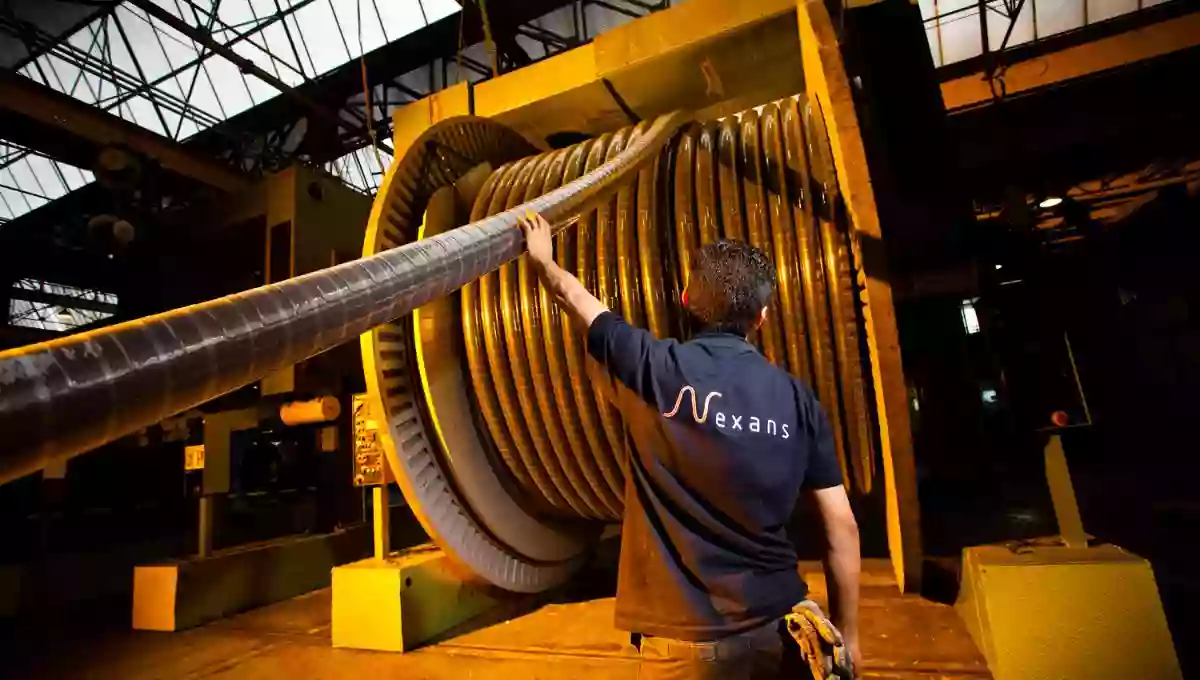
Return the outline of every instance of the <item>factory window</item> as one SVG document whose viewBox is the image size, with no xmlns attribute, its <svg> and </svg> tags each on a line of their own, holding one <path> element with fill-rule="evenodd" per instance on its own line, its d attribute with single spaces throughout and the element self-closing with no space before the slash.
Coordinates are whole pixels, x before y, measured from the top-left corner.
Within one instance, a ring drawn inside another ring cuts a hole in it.
<svg viewBox="0 0 1200 680">
<path fill-rule="evenodd" d="M 14 282 L 8 313 L 9 325 L 58 332 L 70 331 L 114 316 L 117 310 L 118 296 L 111 293 L 28 278 Z"/>
<path fill-rule="evenodd" d="M 918 0 L 934 65 L 939 67 L 979 56 L 986 50 L 990 53 L 998 50 L 1007 37 L 1006 47 L 1014 47 L 1072 31 L 1120 16 L 1144 10 L 1168 0 L 1032 0 L 1017 2 L 1012 0 Z M 982 33 L 986 24 L 986 42 Z"/>
<path fill-rule="evenodd" d="M 245 67 L 247 62 L 289 87 L 297 87 L 432 24 L 449 21 L 458 26 L 462 4 L 453 0 L 388 1 L 338 0 L 154 0 L 144 3 L 103 2 L 70 3 L 44 2 L 3 3 L 6 23 L 28 32 L 30 59 L 19 59 L 26 51 L 14 46 L 18 74 L 174 141 L 183 141 L 277 96 L 280 90 Z M 0 144 L 0 224 L 15 219 L 94 180 L 91 171 L 41 156 L 36 152 L 7 142 Z M 438 89 L 426 69 L 416 69 L 395 79 L 395 89 L 380 84 L 370 100 L 382 119 L 390 118 L 391 110 L 409 97 L 400 93 Z M 373 153 L 348 166 L 345 159 L 338 165 L 340 177 L 360 188 L 367 183 L 373 192 L 385 167 L 378 167 Z M 305 136 L 307 121 L 284 130 L 270 153 L 292 154 Z M 50 24 L 38 18 L 59 9 L 75 19 L 59 21 L 64 25 L 75 24 L 74 30 L 57 37 L 38 32 Z M 362 107 L 339 114 L 351 120 L 367 118 Z M 477 61 L 485 49 L 482 45 L 461 50 Z M 95 7 L 87 12 L 69 9 L 74 3 Z M 451 62 L 457 80 L 460 62 Z M 5 68 L 12 62 L 5 52 Z"/>
<path fill-rule="evenodd" d="M 965 330 L 967 334 L 976 334 L 981 330 L 975 305 L 977 298 L 963 300 L 960 307 L 961 315 Z"/>
</svg>

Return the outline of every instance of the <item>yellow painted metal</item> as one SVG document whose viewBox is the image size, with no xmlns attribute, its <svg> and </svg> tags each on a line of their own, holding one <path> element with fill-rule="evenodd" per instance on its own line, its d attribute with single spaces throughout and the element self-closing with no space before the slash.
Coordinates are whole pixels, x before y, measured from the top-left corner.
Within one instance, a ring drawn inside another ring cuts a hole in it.
<svg viewBox="0 0 1200 680">
<path fill-rule="evenodd" d="M 964 550 L 962 587 L 957 607 L 996 680 L 1084 680 L 1138 678 L 1181 680 L 1182 676 L 1150 564 L 1146 560 L 1113 546 L 1079 549 L 1060 547 L 1023 548 L 1015 552 L 1004 546 L 978 546 Z"/>
<path fill-rule="evenodd" d="M 479 84 L 475 88 L 476 114 L 496 119 L 517 129 L 533 139 L 543 137 L 550 131 L 546 124 L 557 124 L 562 129 L 575 129 L 590 133 L 594 131 L 592 127 L 615 129 L 626 122 L 626 118 L 598 78 L 595 62 L 595 46 L 593 42 L 543 60 L 537 63 Z M 582 120 L 584 110 L 589 121 Z"/>
<path fill-rule="evenodd" d="M 822 0 L 797 0 L 796 6 L 806 92 L 825 122 L 837 175 L 837 183 L 856 233 L 851 239 L 860 267 L 859 277 L 863 285 L 864 314 L 880 431 L 889 548 L 898 584 L 906 593 L 919 588 L 922 557 L 916 478 L 907 388 L 904 380 L 892 293 L 881 248 L 859 249 L 861 238 L 877 243 L 883 238 L 868 169 L 866 155 L 854 103 L 833 22 Z"/>
<path fill-rule="evenodd" d="M 401 158 L 404 153 L 423 132 L 434 124 L 450 117 L 472 113 L 470 107 L 471 91 L 469 83 L 464 82 L 446 88 L 420 100 L 396 109 L 393 114 L 393 141 L 397 159 Z"/>
<path fill-rule="evenodd" d="M 172 565 L 135 566 L 134 573 L 134 594 L 132 610 L 132 626 L 134 630 L 168 631 L 176 630 L 175 604 L 178 581 L 178 569 Z"/>
<path fill-rule="evenodd" d="M 204 459 L 205 449 L 203 444 L 185 446 L 184 455 L 184 470 L 189 471 L 202 470 L 204 467 Z"/>
<path fill-rule="evenodd" d="M 341 405 L 338 399 L 332 396 L 324 396 L 309 400 L 289 402 L 280 407 L 279 414 L 281 421 L 285 424 L 291 426 L 326 422 L 337 419 L 341 412 Z"/>
<path fill-rule="evenodd" d="M 1067 547 L 1074 548 L 1086 548 L 1088 540 L 1083 525 L 1060 436 L 1052 435 L 1044 450 L 1046 474 L 1060 535 Z"/>
<path fill-rule="evenodd" d="M 491 117 L 536 140 L 565 129 L 599 136 L 631 122 L 608 87 L 612 87 L 624 103 L 643 120 L 675 109 L 704 110 L 736 101 L 729 113 L 797 92 L 802 82 L 791 0 L 691 0 L 598 35 L 593 42 L 475 86 L 475 114 Z"/>
<path fill-rule="evenodd" d="M 1004 72 L 1004 87 L 1008 95 L 1044 87 L 1196 47 L 1200 44 L 1200 13 L 1186 15 L 1041 55 L 1037 58 L 1006 65 Z M 991 102 L 994 97 L 989 81 L 979 73 L 974 73 L 942 83 L 941 90 L 946 109 L 953 110 Z"/>
<path fill-rule="evenodd" d="M 391 553 L 390 536 L 390 510 L 388 489 L 386 485 L 372 486 L 372 532 L 373 556 L 377 561 L 386 560 Z"/>
<path fill-rule="evenodd" d="M 618 91 L 629 106 L 643 118 L 679 108 L 700 111 L 731 99 L 746 98 L 754 105 L 796 93 L 803 82 L 792 4 L 778 0 L 756 0 L 732 2 L 725 0 L 690 0 L 598 36 L 595 42 L 597 70 Z"/>
<path fill-rule="evenodd" d="M 386 561 L 365 560 L 333 568 L 332 645 L 337 647 L 398 652 L 409 651 L 502 604 L 494 594 L 462 581 L 454 570 L 452 562 L 443 552 L 429 545 L 389 557 Z"/>
</svg>

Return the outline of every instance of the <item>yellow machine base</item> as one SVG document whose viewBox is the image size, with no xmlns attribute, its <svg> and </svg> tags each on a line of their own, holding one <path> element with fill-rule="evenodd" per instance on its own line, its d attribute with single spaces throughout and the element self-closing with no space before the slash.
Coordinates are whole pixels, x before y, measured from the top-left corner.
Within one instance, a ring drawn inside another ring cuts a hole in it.
<svg viewBox="0 0 1200 680">
<path fill-rule="evenodd" d="M 997 680 L 1097 680 L 1137 678 L 1183 680 L 1149 562 L 1112 545 L 1088 548 L 1022 547 L 1018 553 L 1005 546 L 979 546 L 964 549 L 962 586 L 956 607 Z"/>
<path fill-rule="evenodd" d="M 483 590 L 460 580 L 441 551 L 431 546 L 422 546 L 390 557 L 386 560 L 367 559 L 333 569 L 332 642 L 334 647 L 400 652 L 409 651 L 486 612 L 500 606 L 503 602 Z"/>
<path fill-rule="evenodd" d="M 207 558 L 195 558 L 167 563 L 137 566 L 134 570 L 133 628 L 139 630 L 172 631 L 186 629 L 245 610 L 286 600 L 330 585 L 331 568 L 369 554 L 371 536 L 367 526 L 329 534 L 287 538 L 218 552 Z"/>
</svg>

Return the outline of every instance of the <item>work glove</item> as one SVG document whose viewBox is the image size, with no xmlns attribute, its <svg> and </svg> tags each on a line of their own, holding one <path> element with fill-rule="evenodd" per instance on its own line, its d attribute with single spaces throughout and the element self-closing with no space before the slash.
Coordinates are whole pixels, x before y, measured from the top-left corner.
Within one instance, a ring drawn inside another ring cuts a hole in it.
<svg viewBox="0 0 1200 680">
<path fill-rule="evenodd" d="M 808 665 L 815 680 L 853 680 L 855 675 L 849 650 L 846 646 L 840 633 L 824 615 L 817 604 L 808 599 L 794 606 L 792 612 L 785 616 L 787 630 L 797 644 L 801 657 Z"/>
</svg>

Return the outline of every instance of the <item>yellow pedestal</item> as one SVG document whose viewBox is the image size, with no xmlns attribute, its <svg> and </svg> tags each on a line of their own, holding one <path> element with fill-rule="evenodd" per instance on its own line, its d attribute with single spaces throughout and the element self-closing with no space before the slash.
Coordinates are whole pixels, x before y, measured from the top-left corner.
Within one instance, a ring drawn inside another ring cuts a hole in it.
<svg viewBox="0 0 1200 680">
<path fill-rule="evenodd" d="M 1097 680 L 1139 678 L 1183 680 L 1149 562 L 1113 546 L 1086 548 L 1036 547 L 1016 553 L 1003 546 L 978 546 L 964 550 L 962 587 L 957 607 L 996 680 Z"/>
<path fill-rule="evenodd" d="M 367 559 L 333 569 L 332 642 L 335 647 L 401 652 L 409 651 L 466 622 L 500 605 L 501 601 L 479 588 L 460 580 L 451 569 L 449 561 L 440 550 L 427 545 L 385 559 Z"/>
</svg>

